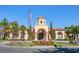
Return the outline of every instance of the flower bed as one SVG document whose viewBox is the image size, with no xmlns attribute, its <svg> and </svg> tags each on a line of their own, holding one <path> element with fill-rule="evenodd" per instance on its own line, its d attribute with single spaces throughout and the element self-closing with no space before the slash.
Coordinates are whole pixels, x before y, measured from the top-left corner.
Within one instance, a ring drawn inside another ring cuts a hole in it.
<svg viewBox="0 0 79 59">
<path fill-rule="evenodd" d="M 35 44 L 34 45 L 42 46 L 46 46 L 53 45 L 54 42 L 43 40 L 39 41 L 35 41 L 31 42 Z"/>
</svg>

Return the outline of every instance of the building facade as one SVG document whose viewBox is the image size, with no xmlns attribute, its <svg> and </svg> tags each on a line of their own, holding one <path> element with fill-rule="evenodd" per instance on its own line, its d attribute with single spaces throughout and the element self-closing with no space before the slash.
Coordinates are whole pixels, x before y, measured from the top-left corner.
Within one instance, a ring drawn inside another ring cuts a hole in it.
<svg viewBox="0 0 79 59">
<path fill-rule="evenodd" d="M 49 33 L 50 29 L 46 23 L 46 21 L 45 17 L 41 16 L 37 18 L 37 25 L 35 27 L 35 41 L 42 40 L 47 40 L 48 42 L 50 35 Z M 54 32 L 55 39 L 59 39 L 58 40 L 60 39 L 64 40 L 66 38 L 66 34 L 64 29 L 62 28 L 52 28 L 52 32 L 53 30 Z"/>
<path fill-rule="evenodd" d="M 41 16 L 37 18 L 37 25 L 34 26 L 34 30 L 33 30 L 35 34 L 35 36 L 34 34 L 35 38 L 34 41 L 46 40 L 47 42 L 49 40 L 50 34 L 49 33 L 50 29 L 46 23 L 46 21 L 45 17 Z M 52 32 L 53 30 L 54 32 L 55 39 L 59 40 L 60 39 L 64 40 L 66 38 L 66 34 L 64 29 L 60 28 L 52 28 Z M 23 36 L 19 30 L 19 36 L 13 36 L 11 32 L 10 35 L 9 39 L 13 39 L 11 38 L 18 39 L 23 39 L 27 40 L 29 36 L 28 35 L 28 31 L 26 30 L 24 35 Z"/>
</svg>

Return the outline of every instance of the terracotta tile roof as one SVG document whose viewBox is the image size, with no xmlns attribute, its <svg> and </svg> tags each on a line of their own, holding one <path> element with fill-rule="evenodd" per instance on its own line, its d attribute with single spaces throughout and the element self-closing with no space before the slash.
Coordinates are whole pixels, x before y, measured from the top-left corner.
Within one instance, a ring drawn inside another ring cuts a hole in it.
<svg viewBox="0 0 79 59">
<path fill-rule="evenodd" d="M 65 29 L 61 28 L 52 28 L 52 30 L 61 31 L 65 31 Z"/>
<path fill-rule="evenodd" d="M 45 19 L 45 17 L 44 16 L 40 16 L 36 19 Z"/>
<path fill-rule="evenodd" d="M 52 30 L 59 31 L 65 31 L 65 29 L 63 28 L 52 28 Z M 35 31 L 35 28 L 33 26 L 33 31 Z M 47 29 L 50 30 L 50 29 L 51 28 Z"/>
</svg>

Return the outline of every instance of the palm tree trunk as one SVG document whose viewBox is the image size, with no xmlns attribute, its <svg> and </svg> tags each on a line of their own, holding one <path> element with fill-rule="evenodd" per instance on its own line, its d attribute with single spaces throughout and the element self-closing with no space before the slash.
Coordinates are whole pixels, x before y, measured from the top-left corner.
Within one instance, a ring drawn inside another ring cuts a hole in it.
<svg viewBox="0 0 79 59">
<path fill-rule="evenodd" d="M 75 34 L 73 34 L 73 43 L 75 43 Z"/>
</svg>

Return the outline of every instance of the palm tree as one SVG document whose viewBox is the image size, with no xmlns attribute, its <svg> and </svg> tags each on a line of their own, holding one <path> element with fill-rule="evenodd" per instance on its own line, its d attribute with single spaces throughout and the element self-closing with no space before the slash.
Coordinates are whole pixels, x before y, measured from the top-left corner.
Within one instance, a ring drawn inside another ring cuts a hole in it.
<svg viewBox="0 0 79 59">
<path fill-rule="evenodd" d="M 9 37 L 9 30 L 8 32 L 9 27 L 9 23 L 7 19 L 5 17 L 2 22 L 3 32 L 4 34 L 4 38 L 3 38 L 5 41 L 6 37 Z"/>
<path fill-rule="evenodd" d="M 1 21 L 0 23 L 0 40 L 2 40 L 3 34 L 3 25 Z"/>
<path fill-rule="evenodd" d="M 71 34 L 71 38 L 69 38 L 70 40 L 75 42 L 76 38 L 76 35 L 78 38 L 79 30 L 79 26 L 76 26 L 72 25 L 68 27 L 65 27 L 65 30 L 68 37 L 70 37 L 70 33 Z"/>
<path fill-rule="evenodd" d="M 17 22 L 15 21 L 11 23 L 11 29 L 12 35 L 12 39 L 17 38 L 19 33 L 18 34 L 19 29 L 19 26 Z"/>
<path fill-rule="evenodd" d="M 65 31 L 67 35 L 67 37 L 68 39 L 71 32 L 69 28 L 70 27 L 65 27 Z"/>
<path fill-rule="evenodd" d="M 1 23 L 0 21 L 0 27 L 4 26 L 3 25 L 2 21 Z"/>
<path fill-rule="evenodd" d="M 77 26 L 74 26 L 73 31 L 74 36 L 73 39 L 74 37 L 74 42 L 78 39 L 79 29 L 79 25 L 75 25 Z"/>
<path fill-rule="evenodd" d="M 79 25 L 76 26 L 76 31 L 77 37 L 78 39 L 79 29 Z"/>
<path fill-rule="evenodd" d="M 77 27 L 73 25 L 70 26 L 70 27 L 72 35 L 74 42 L 75 42 L 77 31 Z"/>
<path fill-rule="evenodd" d="M 65 31 L 68 39 L 69 39 L 70 43 L 73 43 L 72 35 L 71 32 L 72 32 L 70 28 L 71 27 L 65 27 Z"/>
<path fill-rule="evenodd" d="M 25 31 L 26 31 L 26 27 L 23 25 L 21 25 L 20 28 L 21 34 L 21 38 L 24 39 Z"/>
</svg>

